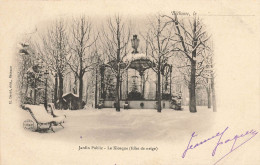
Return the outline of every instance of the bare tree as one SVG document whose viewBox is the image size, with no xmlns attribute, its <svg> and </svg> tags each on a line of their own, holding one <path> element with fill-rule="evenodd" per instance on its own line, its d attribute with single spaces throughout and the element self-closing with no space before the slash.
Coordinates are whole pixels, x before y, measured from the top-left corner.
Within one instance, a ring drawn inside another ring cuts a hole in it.
<svg viewBox="0 0 260 165">
<path fill-rule="evenodd" d="M 213 106 L 213 112 L 215 112 L 217 111 L 216 102 L 215 82 L 215 72 L 214 55 L 212 45 L 211 43 L 210 49 L 207 51 L 205 51 L 206 56 L 205 57 L 205 71 L 201 74 L 201 78 L 205 79 L 204 80 L 204 83 L 206 87 L 207 91 L 208 99 L 208 107 L 211 108 L 211 102 Z"/>
<path fill-rule="evenodd" d="M 197 91 L 197 88 L 203 89 L 202 88 L 206 90 L 208 98 L 208 108 L 211 108 L 211 82 L 207 75 L 208 73 L 208 66 L 209 68 L 208 60 L 210 57 L 208 50 L 206 50 L 206 49 L 199 54 L 197 54 L 196 62 L 197 60 L 196 71 L 196 76 L 195 74 L 196 80 L 195 85 Z M 189 87 L 191 74 L 191 67 L 189 59 L 188 59 L 184 56 L 183 55 L 178 53 L 175 57 L 174 60 L 175 66 L 178 70 L 179 73 L 181 73 L 183 79 L 185 84 L 185 86 Z M 198 97 L 197 93 L 196 94 Z"/>
<path fill-rule="evenodd" d="M 190 68 L 189 93 L 190 97 L 189 102 L 189 108 L 190 112 L 197 112 L 196 107 L 196 96 L 195 92 L 196 88 L 196 74 L 202 74 L 203 70 L 200 71 L 201 73 L 196 73 L 197 69 L 198 62 L 197 59 L 199 54 L 206 49 L 207 49 L 206 43 L 209 39 L 209 38 L 205 30 L 205 27 L 202 22 L 196 14 L 195 14 L 191 17 L 184 18 L 183 20 L 179 20 L 177 13 L 173 12 L 173 17 L 164 15 L 166 16 L 175 28 L 175 33 L 178 37 L 177 41 L 180 45 L 174 49 L 178 51 L 179 51 L 187 58 L 189 62 Z"/>
<path fill-rule="evenodd" d="M 91 72 L 86 73 L 87 75 L 88 81 L 85 83 L 87 83 L 86 86 L 86 94 L 85 101 L 88 106 L 91 103 L 93 103 L 93 99 L 97 99 L 95 98 L 94 98 L 95 96 L 93 97 L 94 91 L 96 96 L 96 89 L 97 82 L 95 81 L 96 75 L 97 77 L 96 73 L 96 70 L 92 69 L 94 70 L 89 71 Z M 93 107 L 93 104 L 92 105 Z"/>
<path fill-rule="evenodd" d="M 34 57 L 34 53 L 31 49 L 29 44 L 27 40 L 27 42 L 19 43 L 19 55 L 17 59 L 17 61 L 19 61 L 20 66 L 19 64 L 18 77 L 18 83 L 17 83 L 19 90 L 20 93 L 19 94 L 21 98 L 21 101 L 24 102 L 26 98 L 28 90 L 29 84 L 27 72 L 29 68 L 33 66 Z"/>
<path fill-rule="evenodd" d="M 47 33 L 41 35 L 40 37 L 40 41 L 39 42 L 35 41 L 35 48 L 39 58 L 43 61 L 46 66 L 51 72 L 55 79 L 54 96 L 54 101 L 56 105 L 57 101 L 58 100 L 59 100 L 59 104 L 58 108 L 63 108 L 62 102 L 63 102 L 62 96 L 63 94 L 63 82 L 64 76 L 67 70 L 66 59 L 68 55 L 69 51 L 68 42 L 67 32 L 64 20 L 60 19 L 61 20 L 54 21 L 56 22 L 47 29 Z"/>
<path fill-rule="evenodd" d="M 147 38 L 146 41 L 149 46 L 145 49 L 150 53 L 148 53 L 152 60 L 155 64 L 156 65 L 152 67 L 155 72 L 156 72 L 157 76 L 157 99 L 158 103 L 157 110 L 159 112 L 161 112 L 161 98 L 162 100 L 161 91 L 161 81 L 162 71 L 164 67 L 165 67 L 167 63 L 169 58 L 173 55 L 173 46 L 172 42 L 173 38 L 172 32 L 168 25 L 168 23 L 163 21 L 161 16 L 157 16 L 156 18 L 156 22 L 155 24 L 151 22 L 149 27 L 151 27 L 147 34 Z"/>
<path fill-rule="evenodd" d="M 71 48 L 70 56 L 68 59 L 67 63 L 77 79 L 79 80 L 79 108 L 82 108 L 83 86 L 83 77 L 87 71 L 88 71 L 93 68 L 93 66 L 95 62 L 93 61 L 96 54 L 96 50 L 90 48 L 94 47 L 94 43 L 95 43 L 97 39 L 92 28 L 92 25 L 89 19 L 84 16 L 79 17 L 81 18 L 75 19 L 74 19 L 72 24 L 71 31 L 71 35 L 70 50 Z"/>
<path fill-rule="evenodd" d="M 104 37 L 103 44 L 103 50 L 107 60 L 104 61 L 108 61 L 106 65 L 108 67 L 113 71 L 116 76 L 116 95 L 115 99 L 116 105 L 116 111 L 120 111 L 120 84 L 123 71 L 124 73 L 125 65 L 124 58 L 125 58 L 128 52 L 127 50 L 130 38 L 130 29 L 126 27 L 126 24 L 122 22 L 122 18 L 120 16 L 116 16 L 114 20 L 110 18 L 108 21 L 107 26 L 108 30 L 103 30 L 103 39 Z"/>
</svg>

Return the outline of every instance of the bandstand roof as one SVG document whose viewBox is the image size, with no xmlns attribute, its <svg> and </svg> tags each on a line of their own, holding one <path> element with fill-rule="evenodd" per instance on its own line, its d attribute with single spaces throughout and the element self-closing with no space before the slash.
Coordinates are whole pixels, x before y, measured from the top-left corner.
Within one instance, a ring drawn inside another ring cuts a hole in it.
<svg viewBox="0 0 260 165">
<path fill-rule="evenodd" d="M 143 72 L 147 69 L 154 67 L 155 67 L 155 65 L 151 59 L 145 54 L 141 53 L 130 53 L 124 57 L 123 62 L 120 66 L 121 69 L 125 69 L 126 67 L 137 70 L 140 73 L 138 74 L 143 74 Z M 111 67 L 116 68 L 117 62 L 114 60 L 107 63 L 111 66 Z"/>
<path fill-rule="evenodd" d="M 141 75 L 146 69 L 148 69 L 154 67 L 155 65 L 152 61 L 146 54 L 140 53 L 132 53 L 128 54 L 125 58 L 124 61 L 127 65 L 128 62 L 130 62 L 129 68 L 137 70 Z"/>
</svg>

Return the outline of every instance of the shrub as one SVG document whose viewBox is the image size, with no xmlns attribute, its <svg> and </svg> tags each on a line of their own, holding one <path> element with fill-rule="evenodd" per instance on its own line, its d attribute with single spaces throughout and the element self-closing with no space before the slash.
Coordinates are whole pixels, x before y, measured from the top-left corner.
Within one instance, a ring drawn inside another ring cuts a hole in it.
<svg viewBox="0 0 260 165">
<path fill-rule="evenodd" d="M 162 99 L 167 100 L 171 100 L 171 94 L 167 93 L 163 93 L 162 95 Z"/>
<path fill-rule="evenodd" d="M 143 108 L 144 107 L 144 103 L 142 101 L 140 104 L 141 108 Z"/>
<path fill-rule="evenodd" d="M 137 91 L 131 91 L 128 95 L 128 100 L 143 100 L 143 97 L 141 93 Z"/>
</svg>

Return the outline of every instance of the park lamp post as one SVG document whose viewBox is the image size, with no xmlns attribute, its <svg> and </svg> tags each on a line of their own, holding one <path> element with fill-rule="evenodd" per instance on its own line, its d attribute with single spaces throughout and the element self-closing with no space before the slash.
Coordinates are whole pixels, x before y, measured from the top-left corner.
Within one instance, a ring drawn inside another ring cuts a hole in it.
<svg viewBox="0 0 260 165">
<path fill-rule="evenodd" d="M 45 85 L 45 92 L 44 105 L 45 109 L 47 109 L 47 85 L 48 75 L 49 73 L 47 69 L 44 73 Z"/>
</svg>

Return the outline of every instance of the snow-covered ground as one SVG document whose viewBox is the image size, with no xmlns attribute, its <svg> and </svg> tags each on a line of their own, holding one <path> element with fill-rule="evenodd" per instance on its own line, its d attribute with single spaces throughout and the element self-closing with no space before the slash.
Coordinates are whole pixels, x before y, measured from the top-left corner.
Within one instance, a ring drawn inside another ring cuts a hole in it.
<svg viewBox="0 0 260 165">
<path fill-rule="evenodd" d="M 65 128 L 58 126 L 54 126 L 55 133 L 50 132 L 44 133 L 27 131 L 25 132 L 34 136 L 40 136 L 45 138 L 43 139 L 52 139 L 67 140 L 71 141 L 80 138 L 85 139 L 89 142 L 101 141 L 112 142 L 128 141 L 129 142 L 140 141 L 159 140 L 168 141 L 177 140 L 187 134 L 195 130 L 207 131 L 211 126 L 214 121 L 214 112 L 206 107 L 198 107 L 198 113 L 189 113 L 188 107 L 184 107 L 183 111 L 177 111 L 170 109 L 163 109 L 161 113 L 159 113 L 154 109 L 132 109 L 126 110 L 122 109 L 118 112 L 111 108 L 99 109 L 90 109 L 72 111 L 70 110 L 56 110 L 54 113 L 58 115 L 66 115 L 65 123 L 63 124 Z M 24 111 L 23 119 L 32 119 L 28 112 Z"/>
<path fill-rule="evenodd" d="M 121 109 L 121 112 L 116 112 L 115 109 L 89 109 L 75 111 L 65 110 L 56 110 L 55 113 L 60 115 L 66 114 L 64 129 L 58 125 L 54 127 L 55 132 L 39 133 L 23 129 L 23 121 L 31 118 L 29 113 L 18 108 L 11 111 L 7 108 L 2 122 L 4 125 L 3 132 L 9 136 L 2 136 L 4 143 L 0 144 L 6 149 L 2 152 L 6 162 L 5 164 L 20 165 L 22 161 L 26 164 L 44 165 L 49 164 L 65 165 L 78 164 L 83 165 L 87 164 L 104 165 L 170 165 L 196 164 L 203 165 L 213 164 L 231 150 L 233 142 L 219 147 L 217 153 L 213 158 L 212 153 L 219 139 L 215 138 L 193 150 L 188 151 L 186 158 L 181 158 L 184 152 L 193 132 L 196 132 L 196 137 L 192 140 L 192 144 L 198 143 L 229 127 L 228 131 L 224 135 L 223 140 L 232 139 L 235 135 L 239 135 L 253 129 L 258 131 L 259 125 L 259 115 L 248 113 L 247 111 L 236 113 L 237 109 L 233 109 L 219 108 L 216 114 L 206 107 L 197 107 L 198 113 L 190 113 L 187 106 L 183 111 L 168 110 L 164 110 L 160 113 L 153 109 L 131 109 L 127 110 Z M 259 160 L 258 156 L 252 156 L 252 153 L 256 153 L 259 149 L 259 136 L 257 136 L 235 151 L 222 161 L 222 164 L 244 164 L 245 160 L 252 164 L 250 160 Z M 151 148 L 159 148 L 155 151 L 145 150 L 132 151 L 128 150 L 97 150 L 92 148 L 96 146 L 107 147 L 129 147 L 133 146 Z M 79 145 L 81 147 L 87 146 L 92 149 L 79 149 Z M 247 137 L 238 141 L 239 146 Z M 38 107 L 39 109 L 44 107 Z"/>
</svg>

